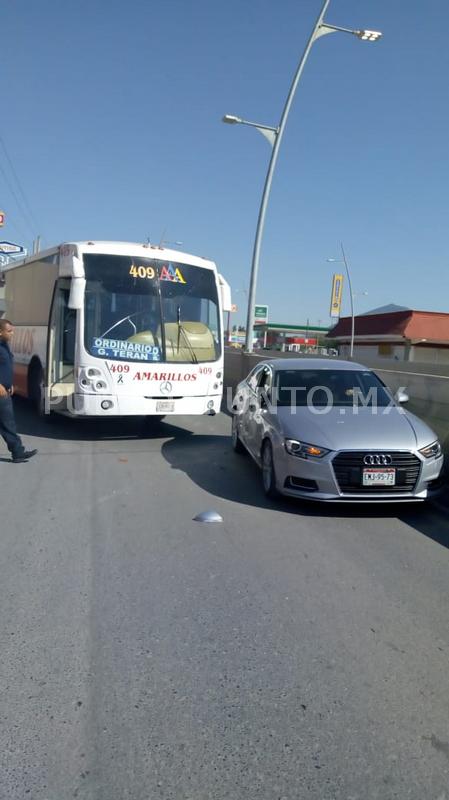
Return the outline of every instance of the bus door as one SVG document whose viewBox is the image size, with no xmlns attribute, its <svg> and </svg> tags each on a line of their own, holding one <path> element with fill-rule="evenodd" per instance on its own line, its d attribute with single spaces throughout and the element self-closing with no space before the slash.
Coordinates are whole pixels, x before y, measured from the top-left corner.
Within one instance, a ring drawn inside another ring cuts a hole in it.
<svg viewBox="0 0 449 800">
<path fill-rule="evenodd" d="M 71 280 L 63 278 L 56 281 L 50 314 L 47 356 L 47 374 L 48 396 L 51 408 L 55 410 L 63 410 L 67 408 L 68 398 L 73 395 L 75 388 L 75 352 L 77 311 L 68 307 Z"/>
</svg>

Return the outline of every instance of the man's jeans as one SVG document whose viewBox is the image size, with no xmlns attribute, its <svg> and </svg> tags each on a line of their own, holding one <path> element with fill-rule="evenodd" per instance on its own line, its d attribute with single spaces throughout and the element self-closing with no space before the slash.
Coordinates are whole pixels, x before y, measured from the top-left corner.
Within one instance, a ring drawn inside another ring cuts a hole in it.
<svg viewBox="0 0 449 800">
<path fill-rule="evenodd" d="M 11 454 L 14 457 L 18 456 L 25 451 L 21 439 L 17 433 L 13 404 L 11 397 L 7 397 L 0 397 L 0 434 L 4 439 Z"/>
</svg>

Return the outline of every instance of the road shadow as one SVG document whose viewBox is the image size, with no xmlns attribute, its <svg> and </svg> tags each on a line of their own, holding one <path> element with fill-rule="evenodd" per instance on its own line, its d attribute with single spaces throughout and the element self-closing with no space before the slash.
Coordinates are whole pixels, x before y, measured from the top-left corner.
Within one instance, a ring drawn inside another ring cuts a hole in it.
<svg viewBox="0 0 449 800">
<path fill-rule="evenodd" d="M 174 436 L 179 439 L 191 437 L 192 433 L 187 429 L 178 426 L 167 421 L 141 417 L 117 417 L 89 419 L 66 417 L 55 414 L 39 417 L 33 410 L 28 402 L 21 398 L 15 398 L 14 403 L 17 428 L 19 435 L 66 441 L 105 441 L 143 439 L 163 439 L 167 437 Z"/>
<path fill-rule="evenodd" d="M 244 505 L 281 511 L 302 516 L 330 519 L 379 519 L 385 527 L 385 521 L 398 519 L 436 540 L 438 533 L 445 525 L 444 515 L 429 504 L 420 503 L 412 504 L 358 504 L 320 503 L 284 497 L 277 501 L 268 500 L 263 492 L 261 474 L 257 466 L 247 454 L 236 454 L 232 449 L 230 437 L 221 435 L 194 435 L 193 439 L 177 437 L 163 443 L 161 453 L 173 469 L 182 471 L 200 488 L 217 497 Z M 441 536 L 441 544 L 444 544 L 444 536 Z"/>
<path fill-rule="evenodd" d="M 198 486 L 214 496 L 244 505 L 258 508 L 276 510 L 307 517 L 361 519 L 379 519 L 385 526 L 385 520 L 399 519 L 445 547 L 449 547 L 449 488 L 447 484 L 437 506 L 428 504 L 356 505 L 334 503 L 328 504 L 284 498 L 273 502 L 264 496 L 260 471 L 248 455 L 237 455 L 232 449 L 230 435 L 202 434 L 180 426 L 169 418 L 159 421 L 131 418 L 78 419 L 55 416 L 50 422 L 37 416 L 26 401 L 15 397 L 15 410 L 19 435 L 66 441 L 105 441 L 143 439 L 160 441 L 161 453 L 174 470 L 181 470 Z M 11 462 L 6 453 L 0 462 Z"/>
<path fill-rule="evenodd" d="M 230 435 L 196 435 L 190 440 L 176 438 L 163 442 L 161 450 L 162 455 L 174 470 L 179 470 L 185 473 L 193 483 L 218 498 L 259 508 L 276 509 L 297 514 L 297 509 L 285 498 L 276 503 L 266 498 L 263 492 L 259 470 L 249 457 L 237 455 L 232 449 Z"/>
</svg>

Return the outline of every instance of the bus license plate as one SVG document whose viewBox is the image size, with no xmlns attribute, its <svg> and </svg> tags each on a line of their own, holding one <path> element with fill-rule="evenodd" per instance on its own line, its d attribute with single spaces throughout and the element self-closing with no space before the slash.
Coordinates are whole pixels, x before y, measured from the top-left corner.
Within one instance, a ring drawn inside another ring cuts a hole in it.
<svg viewBox="0 0 449 800">
<path fill-rule="evenodd" d="M 175 401 L 165 400 L 163 401 L 157 401 L 156 406 L 156 413 L 163 413 L 174 412 L 175 408 Z"/>
<path fill-rule="evenodd" d="M 363 486 L 391 486 L 395 485 L 395 468 L 379 469 L 363 469 Z"/>
</svg>

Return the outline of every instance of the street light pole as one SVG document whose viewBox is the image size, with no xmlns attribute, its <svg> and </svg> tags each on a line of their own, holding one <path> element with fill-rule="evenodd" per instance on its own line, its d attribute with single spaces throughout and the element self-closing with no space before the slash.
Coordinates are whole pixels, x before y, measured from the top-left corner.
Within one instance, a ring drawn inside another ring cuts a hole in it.
<svg viewBox="0 0 449 800">
<path fill-rule="evenodd" d="M 330 0 L 324 0 L 324 2 L 293 79 L 274 140 L 260 205 L 253 251 L 250 282 L 247 316 L 245 349 L 248 353 L 253 351 L 253 337 L 256 290 L 259 266 L 260 249 L 268 201 L 274 172 L 282 139 L 291 105 L 308 56 L 322 22 Z"/>
<path fill-rule="evenodd" d="M 323 21 L 330 0 L 324 0 L 323 4 L 296 71 L 289 91 L 278 128 L 253 123 L 232 115 L 224 115 L 223 122 L 232 124 L 239 123 L 256 127 L 268 140 L 273 147 L 264 185 L 258 217 L 252 259 L 246 330 L 246 341 L 245 348 L 247 352 L 252 352 L 253 346 L 254 313 L 255 309 L 256 289 L 259 265 L 260 249 L 268 201 L 273 175 L 277 160 L 280 146 L 289 113 L 299 81 L 310 51 L 315 40 L 324 35 L 339 31 L 352 34 L 365 41 L 377 41 L 382 35 L 379 31 L 363 30 L 356 30 L 330 25 Z"/>
<path fill-rule="evenodd" d="M 273 147 L 279 129 L 277 127 L 269 126 L 264 124 L 252 122 L 236 116 L 227 114 L 222 117 L 222 122 L 229 124 L 242 124 L 247 126 L 256 128 L 269 142 L 272 147 Z"/>
<path fill-rule="evenodd" d="M 338 262 L 344 264 L 347 278 L 350 298 L 351 322 L 350 354 L 350 358 L 353 358 L 355 331 L 355 322 L 354 299 L 355 295 L 352 289 L 351 277 L 349 267 L 344 248 L 343 243 L 340 243 L 342 255 L 342 259 L 328 258 L 327 262 Z M 359 294 L 367 295 L 368 291 L 364 291 Z"/>
<path fill-rule="evenodd" d="M 345 267 L 347 277 L 350 297 L 351 319 L 351 329 L 350 352 L 350 358 L 353 358 L 354 347 L 355 327 L 354 302 L 350 273 L 349 268 L 344 249 L 342 242 L 341 244 L 341 248 L 343 260 Z"/>
</svg>

